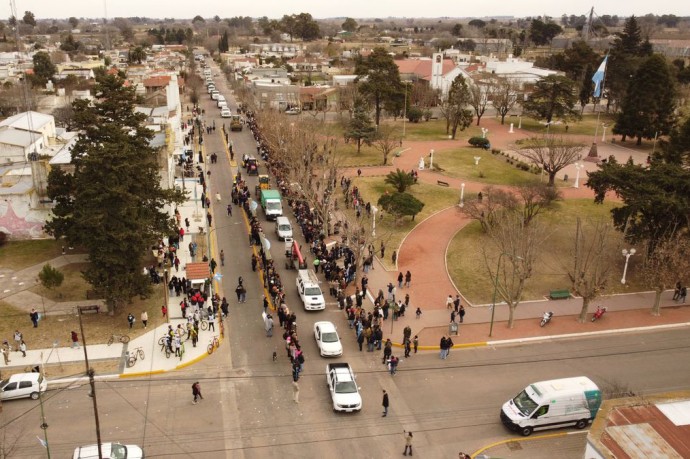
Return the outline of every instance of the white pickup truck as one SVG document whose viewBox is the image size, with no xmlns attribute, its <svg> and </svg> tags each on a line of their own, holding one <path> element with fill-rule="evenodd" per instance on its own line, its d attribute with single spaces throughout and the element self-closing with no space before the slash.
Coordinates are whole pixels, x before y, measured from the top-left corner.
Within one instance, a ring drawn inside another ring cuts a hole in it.
<svg viewBox="0 0 690 459">
<path fill-rule="evenodd" d="M 327 374 L 327 382 L 331 394 L 334 411 L 352 412 L 361 410 L 362 406 L 362 401 L 354 374 L 348 363 L 331 363 L 326 366 Z"/>
</svg>

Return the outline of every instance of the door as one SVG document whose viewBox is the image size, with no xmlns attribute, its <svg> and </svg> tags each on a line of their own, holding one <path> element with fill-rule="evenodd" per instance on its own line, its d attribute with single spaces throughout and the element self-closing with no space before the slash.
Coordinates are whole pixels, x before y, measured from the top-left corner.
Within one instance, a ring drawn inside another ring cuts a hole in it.
<svg viewBox="0 0 690 459">
<path fill-rule="evenodd" d="M 15 398 L 19 397 L 18 396 L 18 383 L 16 382 L 11 382 L 6 385 L 2 390 L 2 394 L 1 395 L 3 400 L 7 400 Z"/>
</svg>

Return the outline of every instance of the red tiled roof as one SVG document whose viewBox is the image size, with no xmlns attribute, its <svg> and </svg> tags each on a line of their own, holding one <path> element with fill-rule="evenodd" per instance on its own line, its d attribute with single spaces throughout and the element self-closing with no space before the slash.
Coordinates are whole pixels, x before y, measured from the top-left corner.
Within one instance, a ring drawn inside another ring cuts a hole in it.
<svg viewBox="0 0 690 459">
<path fill-rule="evenodd" d="M 144 79 L 143 83 L 145 87 L 163 87 L 167 86 L 171 79 L 171 76 L 156 76 Z"/>
<path fill-rule="evenodd" d="M 200 262 L 194 263 L 187 263 L 185 268 L 187 280 L 197 280 L 206 279 L 210 277 L 210 269 L 208 263 Z"/>
<path fill-rule="evenodd" d="M 395 60 L 395 62 L 398 67 L 401 74 L 413 74 L 422 79 L 430 80 L 431 76 L 432 60 L 428 59 L 406 59 L 404 60 Z M 442 74 L 444 75 L 453 70 L 457 66 L 449 59 L 444 59 L 443 62 Z"/>
</svg>

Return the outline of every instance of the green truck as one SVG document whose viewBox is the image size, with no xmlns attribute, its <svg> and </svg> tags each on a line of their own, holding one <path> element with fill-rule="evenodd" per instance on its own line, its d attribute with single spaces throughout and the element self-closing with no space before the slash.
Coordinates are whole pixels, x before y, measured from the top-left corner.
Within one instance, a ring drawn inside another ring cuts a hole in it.
<svg viewBox="0 0 690 459">
<path fill-rule="evenodd" d="M 265 190 L 261 190 L 261 205 L 263 209 L 266 216 L 267 220 L 275 220 L 278 216 L 282 216 L 283 214 L 280 192 L 278 190 L 269 189 Z"/>
</svg>

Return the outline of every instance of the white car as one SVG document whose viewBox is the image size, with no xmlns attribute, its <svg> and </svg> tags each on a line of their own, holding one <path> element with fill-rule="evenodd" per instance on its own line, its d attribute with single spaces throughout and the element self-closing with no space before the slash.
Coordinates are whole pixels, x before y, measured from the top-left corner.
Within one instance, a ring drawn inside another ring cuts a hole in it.
<svg viewBox="0 0 690 459">
<path fill-rule="evenodd" d="M 319 350 L 321 356 L 325 357 L 340 356 L 343 354 L 343 350 L 336 328 L 333 323 L 326 321 L 319 321 L 314 324 L 314 334 Z"/>
<path fill-rule="evenodd" d="M 285 111 L 285 114 L 290 115 L 298 115 L 302 112 L 301 111 L 299 108 L 292 108 Z"/>
<path fill-rule="evenodd" d="M 232 115 L 231 111 L 229 109 L 225 108 L 221 110 L 220 115 L 223 118 L 230 118 Z"/>
<path fill-rule="evenodd" d="M 10 376 L 8 379 L 0 381 L 0 400 L 4 401 L 9 400 L 28 397 L 34 400 L 39 399 L 39 392 L 46 392 L 48 383 L 40 373 L 21 373 Z"/>
<path fill-rule="evenodd" d="M 102 457 L 112 459 L 144 459 L 144 452 L 139 446 L 133 445 L 125 445 L 113 442 L 106 442 L 101 444 Z M 73 459 L 96 459 L 99 457 L 98 452 L 98 448 L 96 444 L 92 445 L 77 447 L 74 452 Z"/>
</svg>

